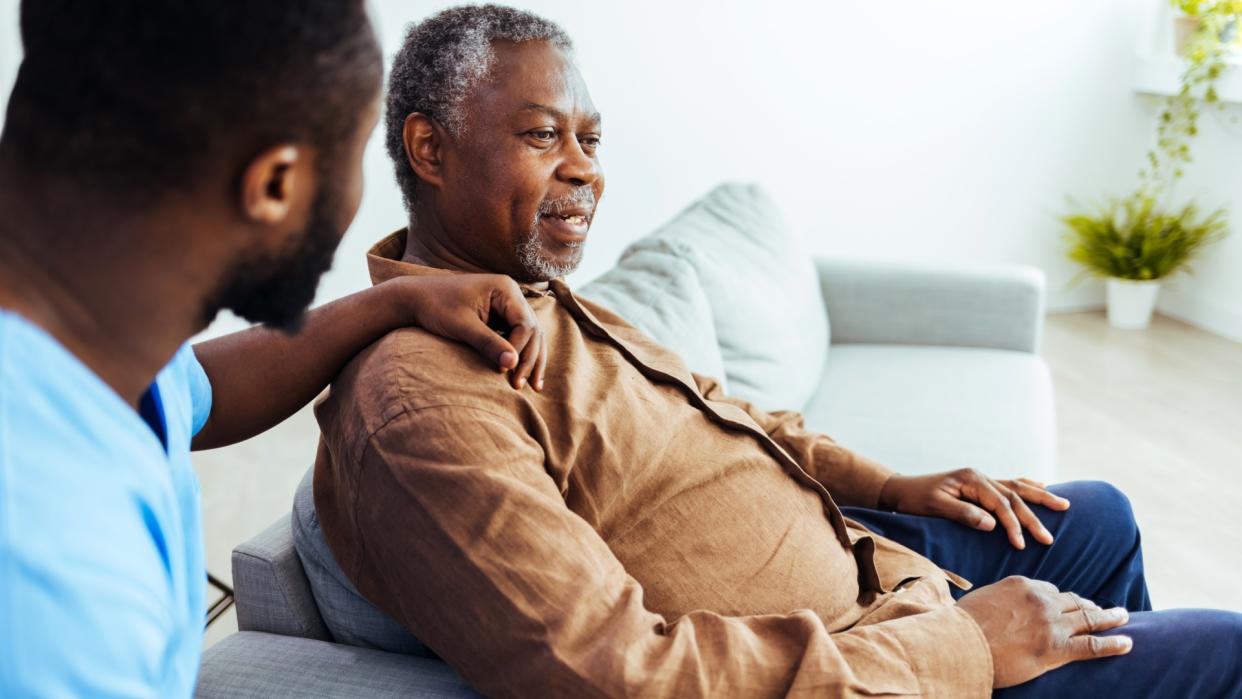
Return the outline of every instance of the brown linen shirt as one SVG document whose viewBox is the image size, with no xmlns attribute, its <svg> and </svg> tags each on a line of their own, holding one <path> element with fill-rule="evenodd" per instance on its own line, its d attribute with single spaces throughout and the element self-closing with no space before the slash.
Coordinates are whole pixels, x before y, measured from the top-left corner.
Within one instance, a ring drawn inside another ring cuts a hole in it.
<svg viewBox="0 0 1242 699">
<path fill-rule="evenodd" d="M 804 428 L 796 412 L 767 413 L 723 394 L 713 380 L 691 374 L 678 357 L 600 306 L 574 296 L 560 279 L 547 290 L 524 290 L 548 337 L 550 375 L 544 392 L 516 391 L 471 348 L 413 328 L 394 331 L 354 358 L 315 410 L 323 433 L 313 482 L 317 510 L 329 547 L 359 591 L 449 662 L 477 689 L 491 696 L 907 696 L 988 697 L 993 670 L 985 637 L 970 617 L 953 604 L 947 583 L 968 584 L 913 552 L 844 518 L 834 501 L 874 507 L 889 471 Z M 373 247 L 368 259 L 373 280 L 445 272 L 402 262 L 405 233 L 400 231 Z"/>
</svg>

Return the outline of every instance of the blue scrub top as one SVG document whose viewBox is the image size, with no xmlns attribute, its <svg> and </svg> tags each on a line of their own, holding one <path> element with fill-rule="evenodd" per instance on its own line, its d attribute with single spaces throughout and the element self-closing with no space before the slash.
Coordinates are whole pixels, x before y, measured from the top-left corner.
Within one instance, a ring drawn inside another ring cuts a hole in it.
<svg viewBox="0 0 1242 699">
<path fill-rule="evenodd" d="M 46 332 L 15 314 L 0 310 L 0 697 L 192 697 L 203 636 L 205 572 L 198 482 L 190 462 L 190 441 L 211 414 L 211 386 L 188 344 L 180 349 L 143 398 L 142 416 Z"/>
</svg>

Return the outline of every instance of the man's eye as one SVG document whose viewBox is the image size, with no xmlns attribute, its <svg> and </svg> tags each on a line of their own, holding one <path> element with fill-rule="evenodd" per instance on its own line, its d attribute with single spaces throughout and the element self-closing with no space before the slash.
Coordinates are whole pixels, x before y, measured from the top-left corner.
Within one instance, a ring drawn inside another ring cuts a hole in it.
<svg viewBox="0 0 1242 699">
<path fill-rule="evenodd" d="M 588 136 L 580 139 L 580 143 L 587 148 L 593 150 L 599 146 L 602 138 L 594 136 Z"/>
<path fill-rule="evenodd" d="M 555 131 L 551 129 L 539 129 L 528 132 L 529 135 L 539 141 L 549 142 L 555 139 L 556 135 Z"/>
</svg>

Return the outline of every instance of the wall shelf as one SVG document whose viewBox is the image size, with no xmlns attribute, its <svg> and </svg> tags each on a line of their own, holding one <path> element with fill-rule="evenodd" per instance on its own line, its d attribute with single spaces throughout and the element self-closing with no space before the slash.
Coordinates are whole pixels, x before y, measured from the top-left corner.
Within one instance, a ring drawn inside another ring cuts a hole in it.
<svg viewBox="0 0 1242 699">
<path fill-rule="evenodd" d="M 1135 91 L 1144 94 L 1163 96 L 1176 94 L 1180 88 L 1180 77 L 1185 67 L 1185 60 L 1172 54 L 1160 53 L 1158 54 L 1142 54 L 1136 57 L 1133 85 Z M 1222 103 L 1242 103 L 1242 57 L 1233 57 L 1228 62 L 1228 67 L 1217 83 L 1217 90 Z"/>
</svg>

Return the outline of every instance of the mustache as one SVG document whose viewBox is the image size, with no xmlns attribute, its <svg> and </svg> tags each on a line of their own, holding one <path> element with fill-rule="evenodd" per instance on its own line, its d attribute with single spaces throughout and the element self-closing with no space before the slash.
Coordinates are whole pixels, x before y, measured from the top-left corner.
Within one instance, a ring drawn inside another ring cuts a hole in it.
<svg viewBox="0 0 1242 699">
<path fill-rule="evenodd" d="M 537 212 L 537 216 L 552 215 L 558 215 L 569 209 L 583 207 L 593 212 L 596 205 L 596 199 L 593 189 L 589 186 L 585 185 L 572 190 L 564 196 L 552 199 L 546 199 L 540 203 Z"/>
</svg>

